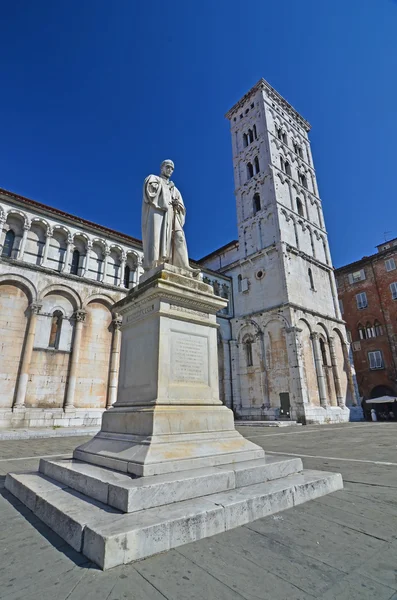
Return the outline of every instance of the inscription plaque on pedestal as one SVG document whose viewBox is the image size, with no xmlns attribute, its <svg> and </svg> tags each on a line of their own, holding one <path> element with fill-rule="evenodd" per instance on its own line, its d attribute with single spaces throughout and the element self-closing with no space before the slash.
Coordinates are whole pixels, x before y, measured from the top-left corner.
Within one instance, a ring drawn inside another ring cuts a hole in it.
<svg viewBox="0 0 397 600">
<path fill-rule="evenodd" d="M 173 331 L 171 335 L 171 350 L 170 354 L 171 358 L 171 382 L 176 383 L 181 383 L 202 384 L 209 385 L 208 354 L 208 338 L 204 336 L 181 333 Z"/>
</svg>

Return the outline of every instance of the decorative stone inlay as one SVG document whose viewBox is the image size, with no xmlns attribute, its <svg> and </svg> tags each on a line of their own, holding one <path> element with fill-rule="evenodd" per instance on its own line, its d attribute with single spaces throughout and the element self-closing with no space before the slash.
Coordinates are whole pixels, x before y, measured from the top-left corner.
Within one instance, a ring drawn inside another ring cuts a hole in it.
<svg viewBox="0 0 397 600">
<path fill-rule="evenodd" d="M 133 313 L 128 315 L 126 321 L 129 322 L 141 316 L 143 316 L 149 314 L 154 311 L 154 304 L 149 305 L 151 306 L 147 306 L 138 310 Z"/>
<path fill-rule="evenodd" d="M 42 304 L 36 302 L 32 302 L 30 305 L 30 309 L 32 314 L 39 314 L 40 310 L 42 306 Z"/>
<path fill-rule="evenodd" d="M 204 312 L 189 308 L 180 306 L 178 305 L 170 304 L 170 309 L 176 311 L 192 314 L 201 317 L 205 318 L 209 318 L 209 314 Z"/>
<path fill-rule="evenodd" d="M 86 317 L 86 311 L 80 309 L 75 312 L 75 317 L 76 321 L 80 322 L 84 322 Z"/>
</svg>

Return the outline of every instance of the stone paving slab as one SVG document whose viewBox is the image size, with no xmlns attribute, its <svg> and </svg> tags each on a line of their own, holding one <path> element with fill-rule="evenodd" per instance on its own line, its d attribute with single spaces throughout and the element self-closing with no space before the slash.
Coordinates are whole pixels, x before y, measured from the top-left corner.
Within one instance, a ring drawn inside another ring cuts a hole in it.
<svg viewBox="0 0 397 600">
<path fill-rule="evenodd" d="M 101 572 L 48 528 L 33 517 L 31 512 L 4 490 L 0 498 L 0 561 L 7 561 L 7 568 L 0 569 L 0 598 L 4 600 L 238 600 L 244 598 L 263 599 L 270 593 L 272 600 L 287 600 L 281 582 L 289 583 L 309 598 L 348 600 L 397 600 L 397 574 L 396 570 L 397 542 L 394 526 L 397 521 L 397 467 L 375 464 L 380 450 L 383 461 L 396 463 L 397 424 L 379 423 L 349 424 L 343 425 L 272 429 L 249 428 L 249 436 L 262 435 L 254 440 L 269 451 L 314 455 L 303 459 L 305 468 L 341 472 L 345 480 L 345 489 L 303 505 L 257 521 L 262 526 L 259 532 L 245 526 L 136 563 Z M 8 471 L 38 469 L 38 456 L 72 453 L 73 448 L 87 438 L 74 438 L 0 442 L 0 473 L 4 476 Z M 325 513 L 327 501 L 332 508 L 339 502 L 346 514 L 355 514 L 382 525 L 386 522 L 390 525 L 392 541 L 386 541 L 334 521 L 331 512 L 327 521 L 311 515 L 311 507 L 320 505 Z M 210 564 L 210 548 L 215 548 L 217 556 L 226 563 L 238 564 L 240 556 L 252 563 L 253 584 L 246 578 L 243 585 L 231 578 L 224 578 Z M 269 584 L 268 572 L 277 580 L 277 586 Z M 334 457 L 341 454 L 337 461 L 319 457 Z M 200 552 L 204 558 L 197 562 Z M 354 459 L 368 462 L 350 462 Z"/>
<path fill-rule="evenodd" d="M 75 437 L 81 435 L 93 436 L 101 430 L 99 426 L 94 427 L 88 426 L 86 427 L 57 427 L 43 428 L 15 429 L 0 429 L 0 441 L 17 440 L 38 439 L 60 437 Z"/>
</svg>

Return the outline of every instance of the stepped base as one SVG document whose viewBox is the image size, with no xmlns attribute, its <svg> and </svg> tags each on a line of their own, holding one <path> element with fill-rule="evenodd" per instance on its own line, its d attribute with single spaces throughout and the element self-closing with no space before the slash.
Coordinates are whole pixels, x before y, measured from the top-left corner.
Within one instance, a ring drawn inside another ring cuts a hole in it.
<svg viewBox="0 0 397 600">
<path fill-rule="evenodd" d="M 77 461 L 41 461 L 39 473 L 7 474 L 5 487 L 75 549 L 104 569 L 138 560 L 190 542 L 214 535 L 342 488 L 343 484 L 340 474 L 315 471 L 302 471 L 301 459 L 282 459 L 274 457 L 235 464 L 142 478 L 133 478 L 127 475 Z"/>
</svg>

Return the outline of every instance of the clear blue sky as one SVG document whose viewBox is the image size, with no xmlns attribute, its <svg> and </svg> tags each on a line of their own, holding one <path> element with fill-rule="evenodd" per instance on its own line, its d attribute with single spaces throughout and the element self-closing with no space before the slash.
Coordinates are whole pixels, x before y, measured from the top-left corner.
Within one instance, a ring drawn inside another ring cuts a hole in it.
<svg viewBox="0 0 397 600">
<path fill-rule="evenodd" d="M 174 180 L 182 192 L 188 209 L 187 233 L 190 256 L 198 258 L 236 237 L 236 218 L 229 128 L 223 114 L 263 76 L 312 124 L 311 141 L 334 263 L 336 267 L 372 253 L 375 245 L 397 234 L 397 2 L 393 0 L 202 0 L 175 0 L 171 3 L 157 0 L 2 0 L 1 95 L 0 186 L 140 238 L 141 186 L 146 174 L 157 171 L 162 158 L 172 158 L 176 165 Z"/>
</svg>

